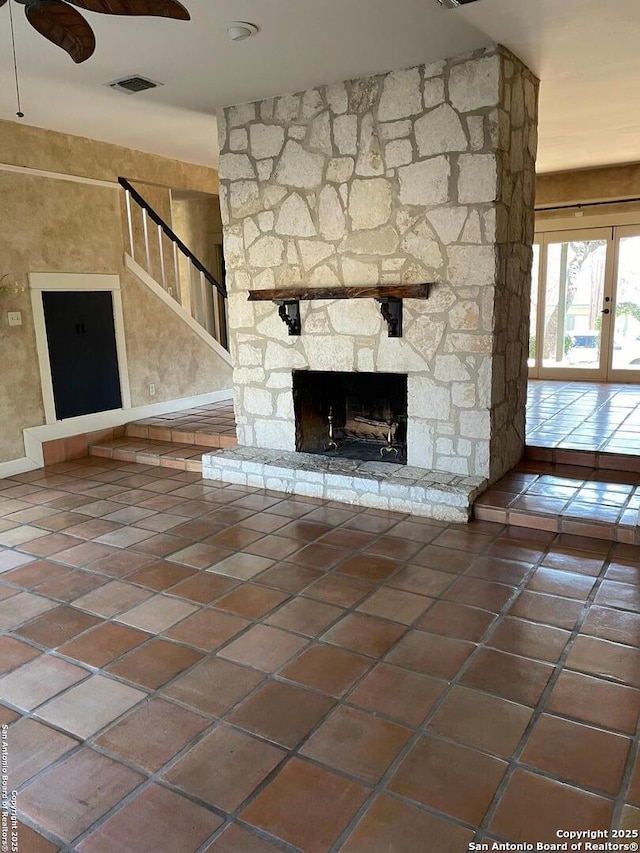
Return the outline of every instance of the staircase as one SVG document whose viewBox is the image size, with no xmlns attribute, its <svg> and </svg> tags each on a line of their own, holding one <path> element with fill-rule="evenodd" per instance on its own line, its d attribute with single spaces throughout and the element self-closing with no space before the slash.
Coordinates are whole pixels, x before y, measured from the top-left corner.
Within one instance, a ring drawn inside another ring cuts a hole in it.
<svg viewBox="0 0 640 853">
<path fill-rule="evenodd" d="M 129 251 L 125 255 L 125 266 L 162 299 L 196 333 L 229 364 L 226 306 L 226 290 L 129 181 L 119 178 L 124 194 Z M 175 470 L 202 473 L 202 455 L 214 449 L 232 447 L 237 445 L 233 405 L 230 399 L 196 408 L 163 414 L 128 423 L 110 440 L 97 439 L 89 442 L 88 451 L 90 455 L 130 463 L 171 468 Z"/>
<path fill-rule="evenodd" d="M 158 213 L 131 184 L 127 179 L 120 177 L 119 182 L 124 191 L 129 252 L 127 260 L 134 263 L 127 266 L 141 268 L 158 287 L 188 314 L 223 349 L 228 351 L 228 337 L 226 307 L 226 289 L 173 231 Z"/>
<path fill-rule="evenodd" d="M 153 291 L 229 364 L 226 306 L 226 290 L 135 188 L 125 178 L 118 178 L 123 189 L 129 252 L 125 254 L 125 266 Z M 164 467 L 182 471 L 202 472 L 202 456 L 213 449 L 233 447 L 237 444 L 233 406 L 230 399 L 195 408 L 151 417 L 127 424 L 106 441 L 100 434 L 88 443 L 89 455 L 131 463 Z"/>
</svg>

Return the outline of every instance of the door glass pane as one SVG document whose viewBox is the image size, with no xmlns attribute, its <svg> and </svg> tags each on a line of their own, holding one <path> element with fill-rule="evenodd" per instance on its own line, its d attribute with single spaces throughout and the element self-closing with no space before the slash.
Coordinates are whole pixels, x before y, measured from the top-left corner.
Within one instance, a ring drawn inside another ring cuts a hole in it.
<svg viewBox="0 0 640 853">
<path fill-rule="evenodd" d="M 633 370 L 640 371 L 640 236 L 622 237 L 619 242 L 619 253 L 618 276 L 616 286 L 616 304 L 614 322 L 613 357 L 613 370 Z"/>
<path fill-rule="evenodd" d="M 536 351 L 536 346 L 538 299 L 540 260 L 540 244 L 533 244 L 533 257 L 531 279 L 531 303 L 530 326 L 529 350 L 528 367 L 535 367 Z"/>
<path fill-rule="evenodd" d="M 607 240 L 579 240 L 548 244 L 547 267 L 545 289 L 545 306 L 543 352 L 542 362 L 544 367 L 577 369 L 596 369 L 600 366 L 602 309 L 603 305 Z"/>
</svg>

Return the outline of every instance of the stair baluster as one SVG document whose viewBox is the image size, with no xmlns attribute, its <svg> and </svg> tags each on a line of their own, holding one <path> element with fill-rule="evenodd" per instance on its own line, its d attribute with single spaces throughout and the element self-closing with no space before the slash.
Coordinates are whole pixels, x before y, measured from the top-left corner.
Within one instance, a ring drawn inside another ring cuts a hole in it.
<svg viewBox="0 0 640 853">
<path fill-rule="evenodd" d="M 227 350 L 228 346 L 226 307 L 227 291 L 205 267 L 153 208 L 125 178 L 118 178 L 125 194 L 125 198 L 130 257 L 136 262 L 134 215 L 134 204 L 141 212 L 146 272 L 158 281 L 153 269 L 153 260 L 149 232 L 149 219 L 156 225 L 158 238 L 159 274 L 162 288 L 182 305 L 180 282 L 181 278 L 180 257 L 186 262 L 185 275 L 189 305 L 183 305 L 188 311 L 190 307 L 192 317 Z M 173 286 L 167 273 L 167 265 L 165 257 L 165 241 L 169 241 L 170 249 L 173 255 Z M 194 277 L 194 269 L 198 275 Z"/>
</svg>

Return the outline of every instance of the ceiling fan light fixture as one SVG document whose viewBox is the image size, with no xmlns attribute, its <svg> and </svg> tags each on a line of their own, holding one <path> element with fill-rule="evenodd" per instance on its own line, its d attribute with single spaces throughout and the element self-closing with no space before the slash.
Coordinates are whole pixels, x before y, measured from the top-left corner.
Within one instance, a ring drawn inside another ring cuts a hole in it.
<svg viewBox="0 0 640 853">
<path fill-rule="evenodd" d="M 38 33 L 58 47 L 66 51 L 77 64 L 85 62 L 93 55 L 95 48 L 95 37 L 91 26 L 78 9 L 88 12 L 110 15 L 127 16 L 159 17 L 186 21 L 190 20 L 190 14 L 179 0 L 15 0 L 24 6 L 26 17 L 29 23 Z M 8 0 L 0 0 L 0 7 L 6 4 Z M 9 11 L 13 5 L 9 2 Z"/>
<path fill-rule="evenodd" d="M 251 37 L 257 33 L 259 29 L 256 25 L 248 22 L 244 22 L 234 21 L 227 25 L 227 34 L 232 41 L 241 41 Z"/>
<path fill-rule="evenodd" d="M 438 0 L 440 5 L 447 9 L 455 9 L 473 2 L 477 2 L 477 0 Z"/>
</svg>

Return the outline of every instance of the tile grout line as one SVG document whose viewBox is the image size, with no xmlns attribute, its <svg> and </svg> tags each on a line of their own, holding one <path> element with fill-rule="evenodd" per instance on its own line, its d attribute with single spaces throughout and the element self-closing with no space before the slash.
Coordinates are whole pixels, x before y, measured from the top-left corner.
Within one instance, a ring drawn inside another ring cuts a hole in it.
<svg viewBox="0 0 640 853">
<path fill-rule="evenodd" d="M 351 834 L 367 812 L 377 796 L 384 794 L 393 796 L 394 792 L 387 790 L 387 786 L 397 771 L 414 747 L 420 742 L 427 732 L 427 727 L 449 697 L 455 687 L 459 685 L 462 678 L 474 659 L 497 628 L 500 615 L 508 613 L 507 606 L 512 604 L 516 599 L 528 578 L 535 572 L 539 561 L 535 561 L 529 571 L 496 616 L 493 626 L 489 625 L 476 645 L 474 649 L 458 669 L 455 676 L 452 680 L 447 679 L 448 685 L 428 713 L 420 726 L 387 768 L 373 793 L 363 805 L 332 849 L 330 853 L 335 853 Z M 468 829 L 471 825 L 451 815 L 445 815 L 448 819 Z M 432 807 L 426 809 L 440 818 L 446 814 Z M 415 806 L 424 808 L 425 804 L 407 798 L 408 802 Z M 440 739 L 436 732 L 429 734 Z"/>
<path fill-rule="evenodd" d="M 595 602 L 595 598 L 610 565 L 614 544 L 612 543 L 602 568 L 587 598 L 584 602 L 581 614 L 578 618 L 565 647 L 559 658 L 534 710 L 532 717 L 521 739 L 513 752 L 504 776 L 488 808 L 483 821 L 478 829 L 478 839 L 487 832 L 491 823 L 502 800 L 502 796 L 515 771 L 522 768 L 553 779 L 555 775 L 546 773 L 537 768 L 521 763 L 520 758 L 536 724 L 545 712 L 551 694 L 560 676 L 565 670 L 565 664 L 585 622 L 591 605 Z M 556 776 L 555 779 L 580 790 L 587 790 L 584 786 L 572 781 L 568 782 Z M 599 791 L 597 795 L 615 803 L 617 798 Z M 567 719 L 563 715 L 552 715 Z M 585 721 L 581 725 L 588 725 Z"/>
</svg>

